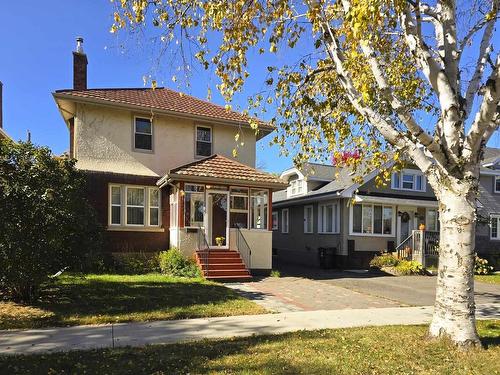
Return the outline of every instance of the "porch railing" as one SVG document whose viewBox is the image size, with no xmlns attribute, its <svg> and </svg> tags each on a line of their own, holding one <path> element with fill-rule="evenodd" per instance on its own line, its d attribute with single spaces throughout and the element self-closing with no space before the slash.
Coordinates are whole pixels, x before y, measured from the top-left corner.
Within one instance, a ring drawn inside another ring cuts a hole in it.
<svg viewBox="0 0 500 375">
<path fill-rule="evenodd" d="M 402 259 L 419 261 L 425 268 L 433 261 L 437 261 L 439 254 L 439 232 L 435 231 L 413 230 L 411 234 L 396 247 L 396 250 L 398 258 Z"/>
<path fill-rule="evenodd" d="M 241 231 L 240 227 L 237 227 L 237 237 L 236 239 L 238 251 L 247 269 L 250 270 L 251 266 L 251 249 L 249 245 L 243 235 Z"/>
<path fill-rule="evenodd" d="M 205 276 L 209 276 L 209 257 L 210 247 L 207 240 L 205 230 L 199 225 L 197 233 L 197 246 L 198 256 L 201 261 L 202 271 Z"/>
</svg>

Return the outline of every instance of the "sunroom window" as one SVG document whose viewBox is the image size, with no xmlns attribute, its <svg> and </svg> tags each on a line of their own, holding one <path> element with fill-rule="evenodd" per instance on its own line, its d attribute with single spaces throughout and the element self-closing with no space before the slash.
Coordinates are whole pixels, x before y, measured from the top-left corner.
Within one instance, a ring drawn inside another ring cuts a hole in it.
<svg viewBox="0 0 500 375">
<path fill-rule="evenodd" d="M 268 190 L 251 190 L 251 229 L 267 229 L 268 203 Z"/>
<path fill-rule="evenodd" d="M 230 224 L 232 228 L 248 228 L 248 188 L 231 188 L 230 193 Z"/>
<path fill-rule="evenodd" d="M 203 185 L 186 184 L 184 188 L 184 218 L 186 227 L 202 227 L 204 222 L 205 198 L 205 189 Z"/>
</svg>

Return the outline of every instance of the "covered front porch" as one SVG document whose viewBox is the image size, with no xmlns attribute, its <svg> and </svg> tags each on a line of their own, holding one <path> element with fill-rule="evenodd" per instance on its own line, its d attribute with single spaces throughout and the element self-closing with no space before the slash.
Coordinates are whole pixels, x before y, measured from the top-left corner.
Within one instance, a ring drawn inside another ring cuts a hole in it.
<svg viewBox="0 0 500 375">
<path fill-rule="evenodd" d="M 249 277 L 251 272 L 266 272 L 272 268 L 272 191 L 284 188 L 285 184 L 276 177 L 219 155 L 212 156 L 171 170 L 160 182 L 160 186 L 170 186 L 170 247 L 177 247 L 187 256 L 195 256 L 206 277 L 211 278 L 224 278 Z"/>
</svg>

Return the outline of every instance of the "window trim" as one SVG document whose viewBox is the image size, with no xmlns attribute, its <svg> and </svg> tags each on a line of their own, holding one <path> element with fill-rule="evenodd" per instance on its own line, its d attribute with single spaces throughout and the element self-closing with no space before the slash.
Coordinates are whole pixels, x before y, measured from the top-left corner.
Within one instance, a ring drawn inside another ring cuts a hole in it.
<svg viewBox="0 0 500 375">
<path fill-rule="evenodd" d="M 396 237 L 396 222 L 395 224 L 396 219 L 395 214 L 396 216 L 396 210 L 394 205 L 374 203 L 358 203 L 359 206 L 368 205 L 372 206 L 372 228 L 374 227 L 373 222 L 374 224 L 374 211 L 373 206 L 382 206 L 382 232 L 383 230 L 383 212 L 385 207 L 390 207 L 392 211 L 391 222 L 391 234 L 377 233 L 361 233 L 353 231 L 353 206 L 355 205 L 350 205 L 349 218 L 349 235 L 354 236 L 376 237 L 380 237 L 391 238 Z"/>
<path fill-rule="evenodd" d="M 304 220 L 304 224 L 303 231 L 304 229 L 304 234 L 313 234 L 314 232 L 314 206 L 312 205 L 305 205 L 303 208 Z M 311 231 L 307 231 L 307 218 L 306 213 L 307 209 L 311 209 L 311 214 L 310 218 L 311 222 Z"/>
<path fill-rule="evenodd" d="M 491 214 L 490 215 L 490 221 L 489 225 L 490 229 L 490 240 L 497 241 L 499 241 L 500 239 L 500 214 L 498 213 L 493 213 Z M 495 237 L 492 236 L 492 222 L 494 218 L 497 222 L 497 236 Z"/>
<path fill-rule="evenodd" d="M 318 234 L 340 234 L 340 206 L 338 202 L 332 202 L 330 203 L 323 203 L 318 205 Z M 332 231 L 323 231 L 323 222 L 324 218 L 322 212 L 328 206 L 333 206 L 332 213 Z M 336 212 L 335 209 L 335 205 L 336 207 Z"/>
<path fill-rule="evenodd" d="M 152 118 L 150 117 L 143 116 L 139 115 L 134 115 L 133 117 L 132 128 L 132 143 L 134 152 L 150 153 L 154 153 L 154 122 Z M 135 136 L 137 132 L 136 129 L 136 119 L 139 119 L 137 118 L 150 121 L 151 125 L 151 134 L 143 133 L 139 132 L 138 134 L 149 135 L 151 135 L 151 149 L 145 149 L 137 148 L 135 142 Z"/>
<path fill-rule="evenodd" d="M 393 172 L 391 175 L 391 189 L 396 190 L 408 191 L 415 192 L 427 192 L 427 183 L 425 175 L 421 171 L 413 169 L 404 169 L 397 172 Z M 414 188 L 404 188 L 403 185 L 404 182 L 402 177 L 406 174 L 407 175 L 412 175 L 413 179 L 412 183 Z M 421 176 L 422 184 L 421 189 L 417 189 L 417 176 Z M 395 173 L 399 175 L 398 181 L 400 186 L 395 185 L 394 177 Z"/>
<path fill-rule="evenodd" d="M 289 232 L 289 209 L 287 208 L 281 210 L 282 213 L 281 218 L 281 233 L 284 234 L 288 234 Z M 284 212 L 286 212 L 286 226 L 285 223 L 285 217 Z"/>
<path fill-rule="evenodd" d="M 278 211 L 272 211 L 272 230 L 278 230 L 279 228 L 279 216 Z M 275 216 L 276 218 L 276 225 L 274 225 L 275 221 Z"/>
<path fill-rule="evenodd" d="M 194 141 L 194 154 L 195 158 L 205 158 L 210 156 L 213 155 L 214 151 L 214 133 L 213 126 L 209 125 L 197 124 L 195 124 Z M 210 155 L 199 155 L 197 152 L 197 147 L 198 139 L 197 137 L 198 133 L 197 132 L 198 128 L 205 128 L 210 129 L 210 142 L 202 141 L 199 142 L 210 143 Z"/>
<path fill-rule="evenodd" d="M 163 231 L 162 224 L 162 208 L 161 189 L 155 186 L 127 184 L 109 183 L 108 186 L 108 230 L 131 230 L 144 231 L 159 230 Z M 112 187 L 116 187 L 120 188 L 121 200 L 121 207 L 120 224 L 111 224 L 112 216 Z M 133 206 L 127 204 L 127 192 L 128 188 L 136 188 L 143 189 L 145 195 L 144 200 L 144 206 Z M 159 197 L 158 206 L 158 225 L 150 225 L 150 208 L 156 208 L 156 206 L 150 207 L 149 191 L 153 189 L 158 190 Z M 127 224 L 127 207 L 144 207 L 144 224 Z"/>
<path fill-rule="evenodd" d="M 500 193 L 500 190 L 497 190 L 497 180 L 500 180 L 500 176 L 494 176 L 494 181 L 493 192 L 496 193 Z"/>
<path fill-rule="evenodd" d="M 108 226 L 119 227 L 123 226 L 124 220 L 123 200 L 124 196 L 123 192 L 122 185 L 114 184 L 109 184 L 108 191 Z M 112 207 L 114 206 L 118 206 L 117 204 L 113 204 L 112 201 L 112 192 L 113 188 L 119 188 L 120 192 L 120 222 L 119 224 L 113 223 L 112 222 Z"/>
</svg>

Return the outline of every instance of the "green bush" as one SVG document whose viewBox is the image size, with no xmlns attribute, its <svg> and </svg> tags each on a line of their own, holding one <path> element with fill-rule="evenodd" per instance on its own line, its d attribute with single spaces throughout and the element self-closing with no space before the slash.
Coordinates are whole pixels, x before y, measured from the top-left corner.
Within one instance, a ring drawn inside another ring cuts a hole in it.
<svg viewBox="0 0 500 375">
<path fill-rule="evenodd" d="M 423 269 L 422 264 L 416 261 L 414 261 L 400 260 L 394 267 L 397 273 L 401 275 L 414 275 L 423 274 Z"/>
<path fill-rule="evenodd" d="M 160 271 L 158 253 L 131 252 L 127 253 L 113 253 L 113 263 L 110 271 L 127 274 L 146 274 Z"/>
<path fill-rule="evenodd" d="M 388 253 L 383 253 L 380 255 L 376 255 L 370 262 L 370 266 L 373 267 L 379 268 L 388 267 L 393 267 L 397 265 L 400 261 L 400 260 L 393 255 Z"/>
<path fill-rule="evenodd" d="M 281 276 L 281 274 L 279 270 L 272 270 L 270 274 L 271 278 L 272 277 L 280 278 Z"/>
<path fill-rule="evenodd" d="M 158 257 L 159 261 L 159 266 L 162 274 L 171 276 L 184 277 L 189 277 L 193 278 L 201 276 L 201 272 L 198 266 L 193 258 L 188 258 L 183 255 L 177 248 L 173 248 L 169 250 L 161 252 Z"/>
<path fill-rule="evenodd" d="M 493 272 L 493 266 L 490 266 L 487 260 L 485 259 L 480 258 L 479 256 L 475 255 L 475 264 L 474 271 L 476 275 L 485 275 L 489 274 Z"/>
<path fill-rule="evenodd" d="M 49 280 L 50 276 L 65 268 L 74 271 L 87 271 L 92 260 L 99 256 L 102 243 L 102 233 L 94 210 L 85 198 L 87 185 L 85 175 L 75 168 L 75 159 L 54 156 L 47 147 L 38 147 L 30 142 L 14 143 L 0 138 L 0 293 L 24 302 L 32 302 L 38 298 L 40 285 Z"/>
</svg>

